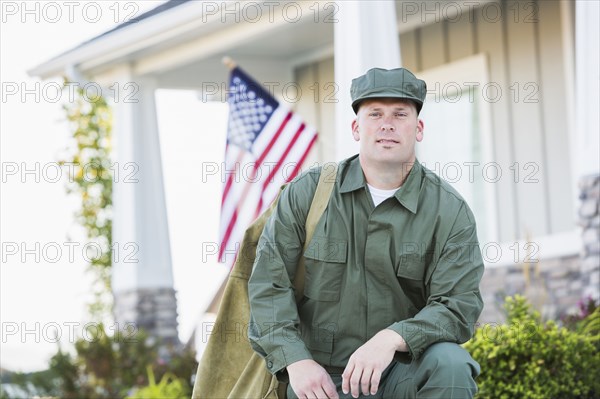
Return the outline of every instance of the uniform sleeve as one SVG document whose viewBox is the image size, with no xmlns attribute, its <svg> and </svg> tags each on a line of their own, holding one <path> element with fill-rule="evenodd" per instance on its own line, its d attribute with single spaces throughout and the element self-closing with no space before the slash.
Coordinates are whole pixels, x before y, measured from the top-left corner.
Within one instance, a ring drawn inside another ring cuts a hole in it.
<svg viewBox="0 0 600 399">
<path fill-rule="evenodd" d="M 443 243 L 441 252 L 428 281 L 429 289 L 429 296 L 425 307 L 412 318 L 392 324 L 389 328 L 400 334 L 407 343 L 411 357 L 418 359 L 430 345 L 439 342 L 453 342 L 461 344 L 469 340 L 474 332 L 475 325 L 483 307 L 483 302 L 479 289 L 479 284 L 483 274 L 484 267 L 476 232 L 474 217 L 467 206 L 463 204 L 445 243 Z"/>
<path fill-rule="evenodd" d="M 253 349 L 265 358 L 267 366 L 271 373 L 276 374 L 290 364 L 300 360 L 313 358 L 301 338 L 299 328 L 300 324 L 295 297 L 293 281 L 298 261 L 302 255 L 305 238 L 305 222 L 315 189 L 318 177 L 313 171 L 309 171 L 290 183 L 282 192 L 275 210 L 267 222 L 258 243 L 255 262 L 248 286 L 251 316 L 248 331 L 249 339 Z"/>
</svg>

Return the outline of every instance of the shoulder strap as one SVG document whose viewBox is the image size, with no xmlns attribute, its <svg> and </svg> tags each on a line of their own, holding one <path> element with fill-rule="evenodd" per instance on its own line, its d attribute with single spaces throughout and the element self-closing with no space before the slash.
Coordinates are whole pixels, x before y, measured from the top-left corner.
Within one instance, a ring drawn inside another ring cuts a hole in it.
<svg viewBox="0 0 600 399">
<path fill-rule="evenodd" d="M 319 179 L 313 199 L 308 214 L 305 226 L 306 234 L 304 249 L 306 251 L 314 233 L 317 224 L 327 206 L 337 178 L 338 163 L 333 162 L 325 164 L 322 168 Z M 296 301 L 298 302 L 302 297 L 304 291 L 305 271 L 304 259 L 302 255 L 298 263 L 294 280 Z"/>
</svg>

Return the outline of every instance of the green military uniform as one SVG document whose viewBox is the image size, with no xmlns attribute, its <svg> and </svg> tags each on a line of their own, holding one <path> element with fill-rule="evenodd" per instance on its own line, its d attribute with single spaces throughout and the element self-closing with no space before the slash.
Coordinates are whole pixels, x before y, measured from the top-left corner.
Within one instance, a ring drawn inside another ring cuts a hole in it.
<svg viewBox="0 0 600 399">
<path fill-rule="evenodd" d="M 407 342 L 410 358 L 418 360 L 430 345 L 440 342 L 463 343 L 470 338 L 483 305 L 478 286 L 484 269 L 477 239 L 474 217 L 466 203 L 456 191 L 434 174 L 416 162 L 403 186 L 392 196 L 375 208 L 359 162 L 356 156 L 341 162 L 337 181 L 327 208 L 315 230 L 314 236 L 305 254 L 306 276 L 304 298 L 296 306 L 292 280 L 304 241 L 304 224 L 319 174 L 318 170 L 308 171 L 297 178 L 283 191 L 276 210 L 266 226 L 259 242 L 255 266 L 249 285 L 252 323 L 249 330 L 249 337 L 255 349 L 264 356 L 271 371 L 276 374 L 295 361 L 311 358 L 330 369 L 345 367 L 351 354 L 380 330 L 389 328 L 399 333 Z"/>
<path fill-rule="evenodd" d="M 483 266 L 473 214 L 461 196 L 445 182 L 418 162 L 405 166 L 411 169 L 401 188 L 375 207 L 357 155 L 341 163 L 328 207 L 316 227 L 311 241 L 304 252 L 305 222 L 319 175 L 319 170 L 308 171 L 298 177 L 282 192 L 277 207 L 265 227 L 259 243 L 253 272 L 248 285 L 251 311 L 249 338 L 254 349 L 265 358 L 268 369 L 283 380 L 288 365 L 303 359 L 314 359 L 329 372 L 340 393 L 341 372 L 354 352 L 378 332 L 386 328 L 396 331 L 407 343 L 409 353 L 398 354 L 383 374 L 377 398 L 433 397 L 471 397 L 476 391 L 475 379 L 480 367 L 458 344 L 466 342 L 471 336 L 483 305 L 479 289 Z M 351 87 L 352 107 L 356 113 L 365 99 L 392 98 L 414 102 L 418 114 L 426 95 L 426 84 L 404 68 L 389 70 L 374 68 L 354 80 Z M 293 279 L 300 256 L 304 257 L 306 270 L 303 298 L 296 304 Z M 288 388 L 288 396 L 295 397 L 293 390 Z"/>
</svg>

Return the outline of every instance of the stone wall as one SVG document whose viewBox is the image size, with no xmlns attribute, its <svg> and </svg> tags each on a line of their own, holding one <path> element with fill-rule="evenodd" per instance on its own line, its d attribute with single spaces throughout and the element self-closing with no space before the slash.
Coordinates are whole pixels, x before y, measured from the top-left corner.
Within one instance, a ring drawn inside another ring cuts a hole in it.
<svg viewBox="0 0 600 399">
<path fill-rule="evenodd" d="M 583 177 L 580 181 L 580 194 L 581 204 L 579 212 L 579 222 L 582 229 L 583 248 L 581 270 L 583 285 L 582 289 L 585 296 L 591 296 L 597 299 L 600 295 L 600 216 L 599 212 L 600 196 L 600 175 Z"/>
<path fill-rule="evenodd" d="M 582 290 L 583 286 L 580 257 L 576 254 L 575 256 L 544 260 L 540 260 L 536 263 L 518 264 L 486 268 L 481 284 L 481 289 L 484 302 L 484 309 L 479 322 L 488 323 L 501 323 L 505 321 L 505 317 L 502 307 L 505 297 L 520 294 L 526 296 L 535 309 L 539 311 L 544 319 L 556 319 L 566 314 L 577 312 L 577 303 L 582 297 Z"/>
<path fill-rule="evenodd" d="M 115 293 L 115 302 L 113 313 L 116 321 L 122 330 L 128 323 L 132 323 L 139 329 L 143 329 L 148 332 L 151 337 L 158 339 L 161 347 L 165 347 L 171 345 L 178 347 L 180 343 L 177 330 L 177 315 L 175 291 L 171 288 L 147 288 Z"/>
</svg>

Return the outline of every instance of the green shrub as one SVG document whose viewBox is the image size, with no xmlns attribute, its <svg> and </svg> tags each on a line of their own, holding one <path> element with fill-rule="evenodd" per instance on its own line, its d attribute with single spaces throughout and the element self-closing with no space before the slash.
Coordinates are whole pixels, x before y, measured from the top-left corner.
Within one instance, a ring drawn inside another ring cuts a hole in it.
<svg viewBox="0 0 600 399">
<path fill-rule="evenodd" d="M 482 370 L 478 380 L 479 398 L 507 399 L 517 398 L 528 399 L 568 398 L 572 399 L 593 398 L 600 396 L 600 381 L 597 377 L 597 373 L 600 368 L 600 340 L 597 326 L 600 319 L 600 312 L 597 308 L 583 320 L 581 326 L 574 331 L 561 327 L 554 321 L 542 323 L 539 314 L 533 310 L 524 297 L 518 296 L 506 299 L 507 324 L 497 325 L 487 324 L 477 329 L 474 338 L 465 344 L 466 348 L 480 365 Z"/>
<path fill-rule="evenodd" d="M 569 329 L 592 335 L 596 335 L 600 339 L 600 317 L 588 317 L 591 315 L 598 312 L 598 305 L 594 299 L 590 296 L 585 299 L 583 299 L 578 302 L 578 313 L 564 316 L 561 320 L 562 324 Z"/>
<path fill-rule="evenodd" d="M 179 396 L 162 396 L 166 398 L 183 397 L 192 390 L 192 376 L 196 371 L 195 351 L 191 349 L 178 350 L 166 348 L 168 353 L 161 358 L 158 354 L 158 343 L 148 337 L 147 333 L 140 329 L 134 333 L 122 331 L 116 334 L 99 322 L 82 337 L 75 342 L 75 356 L 61 349 L 51 358 L 48 370 L 32 373 L 13 373 L 2 382 L 15 384 L 29 394 L 23 397 L 50 396 L 63 399 L 114 399 L 123 398 L 142 387 L 152 386 L 164 390 L 165 384 L 168 393 L 175 393 Z M 158 385 L 149 382 L 148 366 L 152 371 L 152 378 L 162 380 Z M 146 395 L 153 390 L 142 391 Z M 182 396 L 176 393 L 183 392 Z"/>
<path fill-rule="evenodd" d="M 151 366 L 148 366 L 147 370 L 149 383 L 147 386 L 139 389 L 132 395 L 127 397 L 127 399 L 185 399 L 189 397 L 190 391 L 186 384 L 186 382 L 179 379 L 172 373 L 165 373 L 159 383 L 156 383 L 154 373 Z"/>
</svg>

